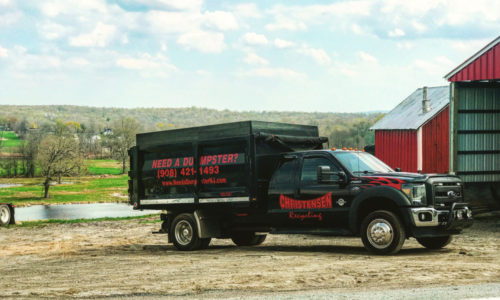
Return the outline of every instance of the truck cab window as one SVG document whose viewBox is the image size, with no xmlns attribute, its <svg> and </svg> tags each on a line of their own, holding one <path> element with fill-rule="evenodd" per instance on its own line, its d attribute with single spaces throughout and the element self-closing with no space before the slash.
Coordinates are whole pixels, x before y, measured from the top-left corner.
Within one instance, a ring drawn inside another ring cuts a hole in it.
<svg viewBox="0 0 500 300">
<path fill-rule="evenodd" d="M 333 162 L 325 158 L 319 157 L 312 158 L 305 158 L 303 164 L 301 175 L 301 182 L 317 182 L 317 166 L 329 166 L 332 172 L 338 172 L 341 170 Z M 333 175 L 333 180 L 337 180 L 339 176 Z"/>
<path fill-rule="evenodd" d="M 270 184 L 273 186 L 285 184 L 291 184 L 294 180 L 293 176 L 295 174 L 294 170 L 296 163 L 295 165 L 295 160 L 288 160 L 290 161 L 285 161 L 276 172 L 272 178 Z"/>
</svg>

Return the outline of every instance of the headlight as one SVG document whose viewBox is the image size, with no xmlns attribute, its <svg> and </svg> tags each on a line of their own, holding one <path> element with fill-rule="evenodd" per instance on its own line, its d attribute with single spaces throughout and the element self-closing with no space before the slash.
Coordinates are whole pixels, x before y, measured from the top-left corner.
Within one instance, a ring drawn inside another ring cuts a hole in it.
<svg viewBox="0 0 500 300">
<path fill-rule="evenodd" d="M 425 184 L 413 185 L 415 184 L 403 184 L 402 187 L 402 192 L 406 194 L 411 201 L 413 206 L 414 205 L 421 205 L 426 204 L 426 191 Z"/>
</svg>

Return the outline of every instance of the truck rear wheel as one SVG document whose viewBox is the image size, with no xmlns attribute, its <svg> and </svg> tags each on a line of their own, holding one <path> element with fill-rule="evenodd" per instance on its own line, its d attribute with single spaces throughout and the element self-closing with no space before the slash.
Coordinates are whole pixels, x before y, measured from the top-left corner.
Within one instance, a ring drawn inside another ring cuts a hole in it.
<svg viewBox="0 0 500 300">
<path fill-rule="evenodd" d="M 361 236 L 364 246 L 370 251 L 377 254 L 393 254 L 399 252 L 403 245 L 406 237 L 404 228 L 401 224 L 401 222 L 395 214 L 391 212 L 383 210 L 371 212 L 364 220 L 361 225 Z"/>
<path fill-rule="evenodd" d="M 262 244 L 265 240 L 267 235 L 256 235 L 255 232 L 236 232 L 232 234 L 231 238 L 234 243 L 239 246 L 253 246 Z"/>
<path fill-rule="evenodd" d="M 12 216 L 11 211 L 8 205 L 0 205 L 0 224 L 1 226 L 9 224 Z"/>
<path fill-rule="evenodd" d="M 452 240 L 452 236 L 450 235 L 451 236 L 431 237 L 421 238 L 417 238 L 417 241 L 423 246 L 429 249 L 439 249 L 444 247 L 449 244 Z"/>
<path fill-rule="evenodd" d="M 175 217 L 172 223 L 170 233 L 168 234 L 172 234 L 172 239 L 174 244 L 176 248 L 182 251 L 190 251 L 194 250 L 201 249 L 205 243 L 207 247 L 210 241 L 206 242 L 198 237 L 198 234 L 195 220 L 193 215 L 188 213 L 184 213 Z"/>
</svg>

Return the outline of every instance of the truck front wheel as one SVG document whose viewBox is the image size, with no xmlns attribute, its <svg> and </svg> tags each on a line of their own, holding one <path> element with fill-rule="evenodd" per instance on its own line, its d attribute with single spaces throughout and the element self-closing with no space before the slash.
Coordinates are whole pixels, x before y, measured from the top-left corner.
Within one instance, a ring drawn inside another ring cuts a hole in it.
<svg viewBox="0 0 500 300">
<path fill-rule="evenodd" d="M 377 254 L 393 254 L 398 252 L 402 247 L 406 237 L 404 228 L 401 224 L 401 222 L 395 214 L 391 212 L 383 210 L 371 212 L 364 220 L 361 225 L 361 236 L 364 246 L 370 251 Z"/>
<path fill-rule="evenodd" d="M 0 226 L 6 225 L 10 223 L 11 219 L 12 216 L 11 211 L 8 205 L 0 205 Z"/>
<path fill-rule="evenodd" d="M 423 246 L 429 249 L 439 249 L 444 247 L 449 244 L 452 240 L 452 236 L 442 236 L 440 237 L 435 237 L 417 238 L 417 241 Z"/>
<path fill-rule="evenodd" d="M 253 246 L 262 244 L 266 238 L 266 235 L 256 235 L 255 232 L 236 232 L 232 234 L 231 238 L 234 243 L 239 246 Z"/>
<path fill-rule="evenodd" d="M 174 244 L 176 248 L 182 251 L 190 251 L 199 249 L 204 246 L 208 246 L 208 243 L 205 244 L 203 240 L 198 237 L 198 234 L 195 220 L 193 215 L 188 213 L 184 213 L 177 216 L 173 221 L 171 227 L 170 234 L 172 234 L 172 239 Z"/>
</svg>

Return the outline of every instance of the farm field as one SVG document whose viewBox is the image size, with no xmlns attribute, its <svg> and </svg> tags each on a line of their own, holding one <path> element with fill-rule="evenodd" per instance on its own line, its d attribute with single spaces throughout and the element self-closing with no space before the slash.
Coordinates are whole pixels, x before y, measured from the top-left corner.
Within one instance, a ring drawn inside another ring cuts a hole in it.
<svg viewBox="0 0 500 300">
<path fill-rule="evenodd" d="M 127 193 L 127 175 L 115 176 L 109 176 L 104 177 L 98 176 L 69 177 L 62 179 L 62 184 L 56 184 L 50 188 L 50 199 L 43 199 L 43 188 L 42 183 L 43 179 L 39 178 L 0 178 L 0 184 L 20 184 L 23 186 L 17 186 L 5 188 L 0 188 L 0 199 L 4 202 L 10 202 L 17 206 L 22 206 L 40 204 L 84 203 L 111 202 L 126 202 L 128 198 Z"/>
<path fill-rule="evenodd" d="M 9 131 L 0 131 L 0 136 L 1 148 L 1 152 L 11 153 L 16 147 L 20 146 L 23 141 L 13 132 Z"/>
<path fill-rule="evenodd" d="M 12 203 L 17 206 L 22 206 L 40 204 L 86 203 L 105 202 L 127 202 L 127 175 L 121 175 L 121 165 L 117 160 L 105 159 L 103 160 L 86 160 L 84 166 L 83 176 L 77 177 L 66 177 L 62 179 L 62 184 L 54 184 L 49 190 L 50 198 L 44 200 L 42 183 L 44 179 L 39 177 L 31 178 L 18 177 L 14 178 L 10 178 L 0 177 L 0 184 L 14 184 L 20 186 L 6 187 L 0 188 L 0 198 L 2 202 L 7 202 Z M 22 142 L 15 133 L 7 131 L 0 132 L 2 140 L 1 154 L 5 156 L 12 155 L 15 150 Z M 5 174 L 5 170 L 0 168 L 0 176 Z M 35 174 L 39 174 L 39 170 L 36 170 Z"/>
<path fill-rule="evenodd" d="M 84 203 L 109 202 L 127 202 L 127 175 L 120 175 L 121 169 L 118 162 L 113 160 L 86 160 L 86 167 L 90 175 L 79 177 L 64 177 L 61 184 L 56 184 L 50 188 L 50 199 L 43 199 L 43 193 L 42 178 L 0 178 L 0 184 L 17 184 L 22 185 L 6 188 L 0 188 L 0 198 L 4 202 L 9 202 L 19 206 L 42 204 Z"/>
<path fill-rule="evenodd" d="M 194 252 L 180 252 L 167 242 L 167 235 L 150 233 L 160 228 L 156 217 L 118 221 L 105 221 L 71 224 L 49 224 L 31 227 L 14 226 L 0 229 L 0 297 L 4 299 L 21 297 L 56 298 L 74 297 L 93 298 L 105 298 L 138 297 L 152 299 L 161 297 L 202 298 L 274 297 L 296 293 L 306 295 L 326 291 L 331 294 L 359 291 L 379 293 L 396 289 L 443 288 L 465 285 L 498 283 L 493 288 L 493 295 L 499 295 L 500 269 L 500 221 L 497 217 L 479 220 L 444 249 L 432 251 L 422 247 L 413 239 L 407 240 L 400 254 L 392 256 L 375 256 L 366 252 L 359 238 L 333 238 L 298 235 L 269 235 L 263 245 L 256 247 L 237 247 L 229 240 L 213 240 L 208 249 Z M 470 295 L 479 295 L 481 291 L 472 285 Z"/>
</svg>

